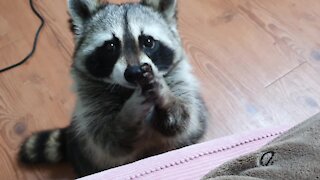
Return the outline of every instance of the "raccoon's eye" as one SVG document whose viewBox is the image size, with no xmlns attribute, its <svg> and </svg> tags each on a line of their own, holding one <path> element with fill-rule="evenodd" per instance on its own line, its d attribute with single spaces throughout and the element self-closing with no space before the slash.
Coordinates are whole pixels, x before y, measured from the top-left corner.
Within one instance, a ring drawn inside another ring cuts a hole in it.
<svg viewBox="0 0 320 180">
<path fill-rule="evenodd" d="M 151 49 L 155 46 L 155 42 L 153 38 L 149 37 L 148 37 L 146 38 L 145 38 L 143 42 L 143 46 L 146 48 L 151 48 Z"/>
<path fill-rule="evenodd" d="M 157 41 L 155 40 L 150 36 L 142 36 L 139 38 L 140 44 L 141 44 L 143 48 L 148 49 L 155 49 L 156 47 Z"/>
<path fill-rule="evenodd" d="M 116 52 L 117 48 L 117 42 L 113 41 L 107 41 L 104 43 L 104 47 L 107 52 L 110 53 Z"/>
<path fill-rule="evenodd" d="M 110 51 L 114 51 L 115 49 L 115 44 L 111 42 L 109 42 L 105 44 L 106 48 L 106 50 L 110 52 Z"/>
</svg>

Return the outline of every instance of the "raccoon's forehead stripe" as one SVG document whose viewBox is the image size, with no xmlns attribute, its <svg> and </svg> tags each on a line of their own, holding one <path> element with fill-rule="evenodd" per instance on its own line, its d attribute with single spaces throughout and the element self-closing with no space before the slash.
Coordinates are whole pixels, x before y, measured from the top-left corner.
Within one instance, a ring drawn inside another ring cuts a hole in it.
<svg viewBox="0 0 320 180">
<path fill-rule="evenodd" d="M 135 38 L 131 32 L 129 25 L 128 18 L 128 7 L 126 7 L 124 17 L 124 26 L 123 45 L 123 54 L 126 60 L 128 65 L 132 65 L 139 64 L 139 48 Z"/>
</svg>

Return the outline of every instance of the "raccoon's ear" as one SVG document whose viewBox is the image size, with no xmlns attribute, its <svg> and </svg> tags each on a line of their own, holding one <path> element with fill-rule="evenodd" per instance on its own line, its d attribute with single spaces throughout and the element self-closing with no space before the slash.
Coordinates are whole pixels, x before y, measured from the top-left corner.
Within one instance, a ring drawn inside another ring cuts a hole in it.
<svg viewBox="0 0 320 180">
<path fill-rule="evenodd" d="M 98 0 L 67 0 L 68 2 L 68 9 L 75 29 L 74 30 L 76 34 L 80 33 L 85 21 L 88 19 L 96 12 L 100 5 L 100 1 Z"/>
<path fill-rule="evenodd" d="M 141 3 L 143 5 L 151 7 L 155 10 L 157 11 L 164 16 L 166 20 L 170 23 L 174 23 L 176 22 L 177 6 L 177 0 L 142 0 Z"/>
</svg>

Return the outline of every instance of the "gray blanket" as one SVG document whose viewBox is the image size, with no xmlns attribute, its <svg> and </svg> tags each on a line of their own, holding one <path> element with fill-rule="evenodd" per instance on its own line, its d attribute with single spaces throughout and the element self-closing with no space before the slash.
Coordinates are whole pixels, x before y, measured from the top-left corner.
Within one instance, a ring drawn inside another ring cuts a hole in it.
<svg viewBox="0 0 320 180">
<path fill-rule="evenodd" d="M 259 180 L 263 179 L 267 180 L 313 180 L 320 179 L 320 114 L 317 114 L 303 123 L 290 130 L 256 152 L 246 155 L 234 160 L 230 161 L 206 175 L 203 179 L 208 180 Z"/>
</svg>

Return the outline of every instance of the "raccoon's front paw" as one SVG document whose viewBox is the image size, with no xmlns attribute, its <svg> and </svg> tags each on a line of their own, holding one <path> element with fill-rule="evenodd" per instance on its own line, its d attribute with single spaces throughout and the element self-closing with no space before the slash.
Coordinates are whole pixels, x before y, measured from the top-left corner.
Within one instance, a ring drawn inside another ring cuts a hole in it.
<svg viewBox="0 0 320 180">
<path fill-rule="evenodd" d="M 156 77 L 152 68 L 149 64 L 146 63 L 142 65 L 141 66 L 142 75 L 138 82 L 139 86 L 140 85 L 142 92 L 143 95 L 146 96 L 147 100 L 157 100 L 155 99 L 159 98 L 159 92 L 161 85 L 157 77 Z"/>
<path fill-rule="evenodd" d="M 158 107 L 163 107 L 167 106 L 170 102 L 171 100 L 170 98 L 172 97 L 169 89 L 165 82 L 164 78 L 163 77 L 156 74 L 155 73 L 150 65 L 145 63 L 145 64 L 141 65 L 142 74 L 142 78 L 141 79 L 138 83 L 139 83 L 141 87 L 142 93 L 146 98 L 146 102 L 151 102 L 157 106 Z"/>
<path fill-rule="evenodd" d="M 142 65 L 141 66 L 140 68 L 142 72 L 142 76 L 139 78 L 138 83 L 140 86 L 142 90 L 143 95 L 144 94 L 151 90 L 155 88 L 156 84 L 154 73 L 152 67 L 148 64 L 146 63 Z"/>
</svg>

